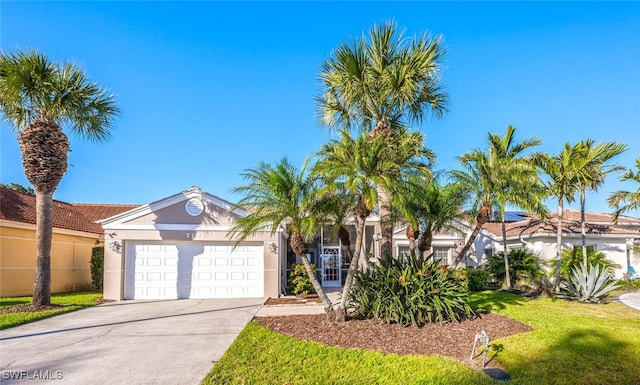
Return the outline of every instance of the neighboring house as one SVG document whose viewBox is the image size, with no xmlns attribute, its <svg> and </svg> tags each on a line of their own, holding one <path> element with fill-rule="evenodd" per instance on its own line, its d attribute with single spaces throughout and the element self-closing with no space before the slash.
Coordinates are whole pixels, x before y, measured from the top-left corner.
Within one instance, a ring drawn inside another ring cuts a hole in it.
<svg viewBox="0 0 640 385">
<path fill-rule="evenodd" d="M 640 265 L 640 257 L 633 254 L 634 243 L 640 241 L 640 219 L 620 215 L 617 225 L 612 223 L 612 216 L 608 214 L 586 213 L 585 214 L 586 224 L 586 246 L 603 252 L 609 260 L 622 267 L 615 270 L 616 277 L 621 278 L 629 265 L 636 266 Z M 506 224 L 507 242 L 507 249 L 526 248 L 547 262 L 556 258 L 557 214 L 551 214 L 549 219 L 542 221 L 536 217 L 523 215 Z M 488 255 L 503 251 L 501 223 L 486 223 L 474 244 L 473 259 L 479 264 L 483 263 Z M 564 248 L 580 248 L 582 244 L 580 218 L 580 211 L 566 209 L 563 216 L 562 233 L 562 243 Z"/>
<path fill-rule="evenodd" d="M 53 232 L 51 254 L 51 292 L 63 292 L 91 288 L 90 260 L 92 248 L 102 243 L 103 231 L 100 225 L 94 222 L 100 218 L 128 210 L 136 206 L 127 205 L 74 204 L 53 200 Z M 36 226 L 35 195 L 20 192 L 0 186 L 0 297 L 17 296 L 33 294 L 36 252 L 35 230 Z"/>
</svg>

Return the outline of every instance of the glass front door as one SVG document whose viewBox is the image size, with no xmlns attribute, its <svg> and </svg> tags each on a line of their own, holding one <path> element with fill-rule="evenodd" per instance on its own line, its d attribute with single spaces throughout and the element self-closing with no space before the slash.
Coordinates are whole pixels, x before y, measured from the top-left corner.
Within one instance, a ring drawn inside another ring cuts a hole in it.
<svg viewBox="0 0 640 385">
<path fill-rule="evenodd" d="M 340 287 L 342 283 L 341 280 L 341 255 L 339 246 L 324 246 L 322 249 L 321 260 L 322 258 L 322 285 L 325 287 Z"/>
</svg>

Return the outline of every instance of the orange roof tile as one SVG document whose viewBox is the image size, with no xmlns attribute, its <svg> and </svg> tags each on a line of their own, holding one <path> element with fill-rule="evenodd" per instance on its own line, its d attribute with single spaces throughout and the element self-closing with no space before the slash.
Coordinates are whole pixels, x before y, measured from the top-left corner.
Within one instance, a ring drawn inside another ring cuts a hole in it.
<svg viewBox="0 0 640 385">
<path fill-rule="evenodd" d="M 138 207 L 137 205 L 95 204 L 72 204 L 61 201 L 53 200 L 53 227 L 92 233 L 99 234 L 103 234 L 103 228 L 95 221 Z M 31 224 L 36 224 L 36 199 L 35 195 L 20 192 L 1 186 L 0 187 L 0 219 Z"/>
<path fill-rule="evenodd" d="M 585 217 L 587 234 L 639 234 L 640 219 L 630 217 L 620 216 L 618 225 L 612 224 L 612 215 L 603 213 L 592 213 L 586 212 Z M 557 214 L 553 212 L 545 222 L 534 216 L 524 220 L 506 223 L 506 232 L 508 237 L 544 233 L 551 233 L 555 234 L 557 230 L 556 222 Z M 568 209 L 564 209 L 562 229 L 566 233 L 581 233 L 580 216 L 580 211 Z M 495 235 L 502 235 L 502 230 L 501 223 L 492 222 L 484 224 L 483 229 L 488 232 Z M 622 226 L 621 223 L 629 223 L 635 225 L 635 229 L 626 226 Z"/>
</svg>

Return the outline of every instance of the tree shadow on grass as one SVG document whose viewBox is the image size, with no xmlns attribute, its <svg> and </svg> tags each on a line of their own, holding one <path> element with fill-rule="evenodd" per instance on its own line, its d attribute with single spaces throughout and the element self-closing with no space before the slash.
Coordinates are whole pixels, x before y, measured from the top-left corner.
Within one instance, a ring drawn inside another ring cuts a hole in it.
<svg viewBox="0 0 640 385">
<path fill-rule="evenodd" d="M 529 299 L 520 295 L 501 291 L 485 291 L 479 292 L 471 293 L 469 297 L 469 306 L 475 311 L 491 312 L 505 309 L 507 306 L 518 305 L 523 305 L 530 300 Z"/>
<path fill-rule="evenodd" d="M 588 328 L 568 331 L 553 345 L 532 355 L 523 356 L 517 364 L 510 366 L 507 370 L 518 383 L 542 385 L 547 384 L 577 384 L 640 385 L 640 358 L 632 344 L 596 329 Z"/>
</svg>

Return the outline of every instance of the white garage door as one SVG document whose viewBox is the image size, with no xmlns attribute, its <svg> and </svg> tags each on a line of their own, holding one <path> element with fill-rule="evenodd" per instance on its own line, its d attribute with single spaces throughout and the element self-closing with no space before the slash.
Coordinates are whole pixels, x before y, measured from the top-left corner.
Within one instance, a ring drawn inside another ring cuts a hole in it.
<svg viewBox="0 0 640 385">
<path fill-rule="evenodd" d="M 263 259 L 263 245 L 242 244 L 233 249 L 233 243 L 214 243 L 192 242 L 190 243 L 128 243 L 126 260 L 125 299 L 167 299 L 190 298 L 256 298 L 263 297 L 264 290 Z"/>
</svg>

